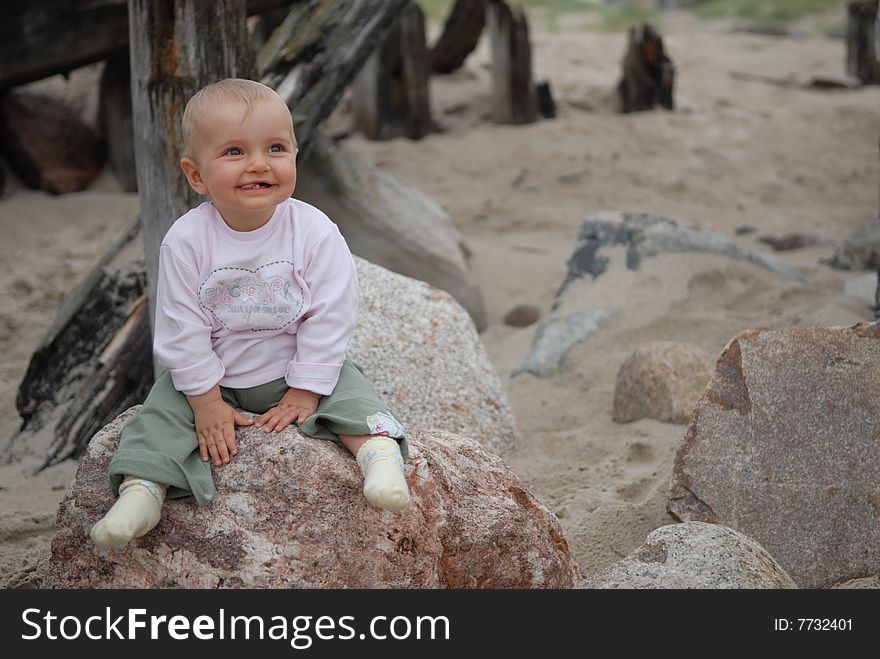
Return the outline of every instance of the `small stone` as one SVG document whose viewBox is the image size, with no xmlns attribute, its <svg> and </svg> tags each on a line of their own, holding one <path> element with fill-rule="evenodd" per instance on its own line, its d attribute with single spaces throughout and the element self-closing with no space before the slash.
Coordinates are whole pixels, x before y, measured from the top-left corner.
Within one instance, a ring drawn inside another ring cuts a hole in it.
<svg viewBox="0 0 880 659">
<path fill-rule="evenodd" d="M 503 319 L 504 324 L 515 327 L 526 327 L 535 323 L 540 317 L 540 311 L 535 305 L 523 304 L 515 307 L 508 312 Z"/>
<path fill-rule="evenodd" d="M 613 420 L 621 424 L 644 418 L 652 418 L 663 422 L 683 424 L 688 422 L 690 415 L 713 372 L 713 361 L 710 355 L 701 350 L 689 346 L 668 342 L 654 342 L 639 348 L 622 364 L 617 376 L 614 399 Z"/>
</svg>

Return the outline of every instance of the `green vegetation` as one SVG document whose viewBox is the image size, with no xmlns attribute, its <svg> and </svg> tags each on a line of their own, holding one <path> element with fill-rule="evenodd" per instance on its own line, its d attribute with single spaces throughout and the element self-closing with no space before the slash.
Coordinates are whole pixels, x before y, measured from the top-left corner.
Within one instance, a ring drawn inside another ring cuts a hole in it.
<svg viewBox="0 0 880 659">
<path fill-rule="evenodd" d="M 511 4 L 517 4 L 529 8 L 537 7 L 551 11 L 555 13 L 583 11 L 604 4 L 603 0 L 511 0 Z M 454 0 L 418 0 L 418 3 L 433 20 L 441 20 L 445 17 Z"/>
<path fill-rule="evenodd" d="M 590 26 L 600 29 L 619 30 L 636 23 L 648 20 L 656 21 L 658 13 L 654 8 L 654 0 L 635 0 L 627 4 L 606 5 L 604 0 L 507 0 L 512 4 L 525 7 L 531 17 L 543 20 L 552 31 L 557 28 L 560 15 L 567 14 L 581 13 L 590 15 Z M 441 21 L 445 19 L 454 0 L 418 0 L 419 4 L 432 20 Z"/>
<path fill-rule="evenodd" d="M 829 30 L 833 27 L 838 30 L 844 19 L 847 0 L 679 0 L 678 7 L 691 10 L 699 16 L 706 18 L 728 17 L 738 19 L 755 28 L 779 29 L 801 19 L 814 17 Z M 644 20 L 660 24 L 663 13 L 656 10 L 654 0 L 633 0 L 624 4 L 606 4 L 604 0 L 507 0 L 512 4 L 524 6 L 535 19 L 543 20 L 550 29 L 557 29 L 561 14 L 582 13 L 587 19 L 584 26 L 591 29 L 610 30 L 620 30 Z M 454 0 L 417 0 L 433 21 L 443 21 Z"/>
<path fill-rule="evenodd" d="M 838 10 L 843 13 L 847 0 L 681 0 L 680 6 L 692 6 L 697 14 L 708 17 L 733 16 L 764 24 L 785 24 L 809 16 Z"/>
</svg>

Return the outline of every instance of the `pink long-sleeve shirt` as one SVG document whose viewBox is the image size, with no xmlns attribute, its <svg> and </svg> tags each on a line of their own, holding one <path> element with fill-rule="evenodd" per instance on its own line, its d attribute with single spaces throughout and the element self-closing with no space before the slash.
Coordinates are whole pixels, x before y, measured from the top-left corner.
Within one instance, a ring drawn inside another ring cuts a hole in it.
<svg viewBox="0 0 880 659">
<path fill-rule="evenodd" d="M 289 386 L 327 395 L 334 390 L 357 317 L 358 283 L 354 260 L 336 225 L 324 213 L 301 201 L 289 199 L 279 204 L 269 222 L 254 231 L 240 232 L 230 229 L 209 201 L 179 217 L 166 234 L 160 249 L 154 348 L 159 363 L 169 369 L 175 388 L 188 395 L 198 395 L 218 384 L 233 388 L 253 387 L 283 377 Z"/>
</svg>

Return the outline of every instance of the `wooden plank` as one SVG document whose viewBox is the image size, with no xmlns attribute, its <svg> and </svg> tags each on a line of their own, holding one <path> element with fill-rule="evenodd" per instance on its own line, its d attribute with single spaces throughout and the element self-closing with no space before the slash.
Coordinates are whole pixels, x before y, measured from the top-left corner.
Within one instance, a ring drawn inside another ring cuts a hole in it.
<svg viewBox="0 0 880 659">
<path fill-rule="evenodd" d="M 117 412 L 143 400 L 152 381 L 152 363 L 148 324 L 144 323 L 146 334 L 137 337 L 127 328 L 118 339 L 120 328 L 133 325 L 128 320 L 136 310 L 137 300 L 143 299 L 145 280 L 140 254 L 140 221 L 138 217 L 126 229 L 82 282 L 65 297 L 52 325 L 32 357 L 17 394 L 16 405 L 23 422 L 21 430 L 11 437 L 0 453 L 5 462 L 16 460 L 27 454 L 40 456 L 47 466 L 77 453 L 91 437 L 96 424 L 104 425 Z M 114 360 L 106 360 L 108 346 L 113 346 Z"/>
<path fill-rule="evenodd" d="M 469 54 L 476 48 L 479 38 L 485 28 L 486 0 L 456 0 L 446 18 L 442 32 L 436 43 L 431 50 L 431 68 L 434 72 L 443 74 L 452 72 L 461 67 Z"/>
<path fill-rule="evenodd" d="M 411 3 L 400 15 L 355 79 L 353 86 L 353 127 L 370 139 L 389 139 L 403 135 L 416 140 L 437 129 L 430 115 L 428 56 L 425 38 L 425 15 L 416 3 Z"/>
<path fill-rule="evenodd" d="M 115 52 L 129 47 L 128 0 L 38 0 L 7 0 L 3 4 L 3 18 L 0 22 L 0 89 L 6 88 L 60 73 L 66 73 L 75 68 L 105 59 Z M 247 9 L 250 16 L 306 0 L 248 0 Z M 155 0 L 156 5 L 169 5 L 168 0 Z"/>
<path fill-rule="evenodd" d="M 847 73 L 859 79 L 863 85 L 874 84 L 880 84 L 880 45 L 877 41 L 880 33 L 880 15 L 878 15 L 878 0 L 856 0 L 848 4 L 847 41 Z"/>
<path fill-rule="evenodd" d="M 516 6 L 512 7 L 502 0 L 490 0 L 487 6 L 487 21 L 491 42 L 492 64 L 492 114 L 494 122 L 506 124 L 522 124 L 535 122 L 537 118 L 537 104 L 532 77 L 531 51 L 526 14 L 521 7 Z"/>
<path fill-rule="evenodd" d="M 378 42 L 410 0 L 308 0 L 308 2 L 294 6 L 282 25 L 274 32 L 257 59 L 257 68 L 261 81 L 277 90 L 293 112 L 301 158 L 308 153 L 311 138 L 320 124 L 330 113 L 369 57 Z"/>
</svg>

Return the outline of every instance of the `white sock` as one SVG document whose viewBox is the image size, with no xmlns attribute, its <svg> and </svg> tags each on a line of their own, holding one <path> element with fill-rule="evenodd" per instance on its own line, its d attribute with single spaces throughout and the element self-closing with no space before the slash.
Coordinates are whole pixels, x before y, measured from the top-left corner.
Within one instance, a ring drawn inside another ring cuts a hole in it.
<svg viewBox="0 0 880 659">
<path fill-rule="evenodd" d="M 97 545 L 104 547 L 113 547 L 126 544 L 133 538 L 142 536 L 154 528 L 159 522 L 167 486 L 132 476 L 126 476 L 119 488 L 119 498 L 103 518 L 92 527 L 90 536 Z"/>
<path fill-rule="evenodd" d="M 363 444 L 358 451 L 356 460 L 364 476 L 364 495 L 372 505 L 395 512 L 406 508 L 410 502 L 410 495 L 404 475 L 403 462 L 398 443 L 393 439 L 382 436 L 376 436 Z"/>
</svg>

